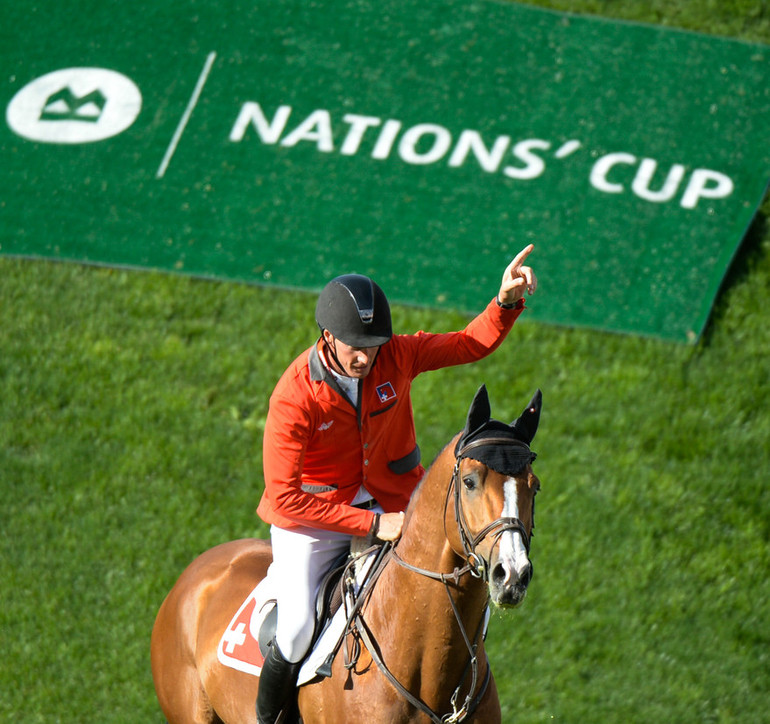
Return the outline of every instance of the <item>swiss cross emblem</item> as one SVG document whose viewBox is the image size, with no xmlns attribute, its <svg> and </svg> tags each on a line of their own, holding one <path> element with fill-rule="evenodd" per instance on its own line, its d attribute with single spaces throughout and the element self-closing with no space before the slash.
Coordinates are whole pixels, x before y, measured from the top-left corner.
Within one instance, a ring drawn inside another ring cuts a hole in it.
<svg viewBox="0 0 770 724">
<path fill-rule="evenodd" d="M 392 383 L 386 382 L 376 388 L 377 395 L 381 403 L 384 403 L 396 398 L 396 393 Z"/>
<path fill-rule="evenodd" d="M 258 604 L 253 591 L 241 606 L 220 640 L 217 653 L 219 661 L 230 668 L 259 676 L 264 659 L 258 643 L 251 629 L 252 617 Z"/>
</svg>

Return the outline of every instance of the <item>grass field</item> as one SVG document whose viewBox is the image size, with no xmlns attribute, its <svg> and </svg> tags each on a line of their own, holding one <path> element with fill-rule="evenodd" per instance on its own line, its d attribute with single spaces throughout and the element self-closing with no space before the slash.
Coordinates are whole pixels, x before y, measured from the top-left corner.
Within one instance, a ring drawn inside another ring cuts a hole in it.
<svg viewBox="0 0 770 724">
<path fill-rule="evenodd" d="M 523 608 L 494 618 L 488 643 L 507 722 L 770 722 L 766 701 L 770 683 L 770 494 L 768 486 L 770 425 L 770 235 L 766 202 L 730 271 L 704 338 L 694 347 L 533 324 L 523 319 L 504 346 L 490 359 L 471 367 L 436 372 L 417 380 L 414 392 L 416 422 L 425 460 L 429 460 L 462 424 L 471 395 L 482 381 L 488 386 L 496 418 L 516 416 L 537 386 L 544 392 L 544 414 L 534 447 L 542 483 L 533 553 L 536 574 Z M 149 635 L 157 608 L 183 567 L 202 550 L 231 538 L 267 535 L 254 512 L 261 490 L 261 432 L 269 393 L 286 364 L 313 341 L 313 296 L 174 276 L 0 258 L 0 491 L 0 651 L 0 721 L 42 722 L 161 722 L 149 670 Z M 676 26 L 770 44 L 770 8 L 765 1 L 551 1 L 539 6 Z M 399 331 L 455 329 L 468 320 L 452 313 L 396 308 L 393 322 Z M 602 293 L 587 281 L 579 305 Z"/>
</svg>

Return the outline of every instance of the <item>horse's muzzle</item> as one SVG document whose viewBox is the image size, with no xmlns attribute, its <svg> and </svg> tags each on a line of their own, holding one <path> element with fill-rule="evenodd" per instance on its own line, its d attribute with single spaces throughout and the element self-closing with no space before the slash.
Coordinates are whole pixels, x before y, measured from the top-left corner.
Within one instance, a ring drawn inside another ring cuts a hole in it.
<svg viewBox="0 0 770 724">
<path fill-rule="evenodd" d="M 533 572 L 532 564 L 528 562 L 520 572 L 513 570 L 502 561 L 498 561 L 492 568 L 489 584 L 490 597 L 493 603 L 500 607 L 516 607 L 523 601 L 526 595 L 528 586 L 532 578 Z"/>
</svg>

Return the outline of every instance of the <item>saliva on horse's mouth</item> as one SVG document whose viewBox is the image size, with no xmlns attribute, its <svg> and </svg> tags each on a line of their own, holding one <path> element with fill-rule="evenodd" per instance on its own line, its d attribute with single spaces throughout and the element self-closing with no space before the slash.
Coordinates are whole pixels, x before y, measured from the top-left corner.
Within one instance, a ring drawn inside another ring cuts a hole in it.
<svg viewBox="0 0 770 724">
<path fill-rule="evenodd" d="M 507 587 L 503 586 L 496 586 L 493 581 L 490 585 L 490 598 L 492 602 L 496 607 L 501 608 L 512 609 L 518 607 L 524 600 L 527 594 L 528 587 L 520 583 Z"/>
<path fill-rule="evenodd" d="M 526 596 L 526 589 L 521 592 L 510 597 L 507 596 L 501 597 L 501 600 L 496 600 L 493 596 L 492 601 L 496 607 L 502 609 L 513 609 L 519 606 L 524 600 Z"/>
</svg>

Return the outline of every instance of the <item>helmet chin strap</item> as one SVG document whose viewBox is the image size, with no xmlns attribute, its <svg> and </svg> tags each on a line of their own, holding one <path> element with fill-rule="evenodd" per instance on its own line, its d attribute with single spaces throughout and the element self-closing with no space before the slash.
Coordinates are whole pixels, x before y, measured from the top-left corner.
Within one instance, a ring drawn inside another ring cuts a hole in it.
<svg viewBox="0 0 770 724">
<path fill-rule="evenodd" d="M 334 341 L 333 346 L 329 343 L 324 333 L 328 330 L 323 330 L 322 334 L 322 338 L 325 350 L 326 350 L 331 361 L 337 369 L 333 369 L 336 373 L 346 377 L 352 377 L 346 371 L 338 358 L 336 350 L 336 344 L 337 338 L 330 334 Z M 378 346 L 375 356 L 375 360 L 379 353 L 380 349 Z"/>
<path fill-rule="evenodd" d="M 326 351 L 333 364 L 337 369 L 333 371 L 346 377 L 351 377 L 349 376 L 340 362 L 336 352 L 336 338 L 334 338 L 334 346 L 330 345 L 325 336 L 322 332 L 322 338 L 324 345 Z"/>
</svg>

